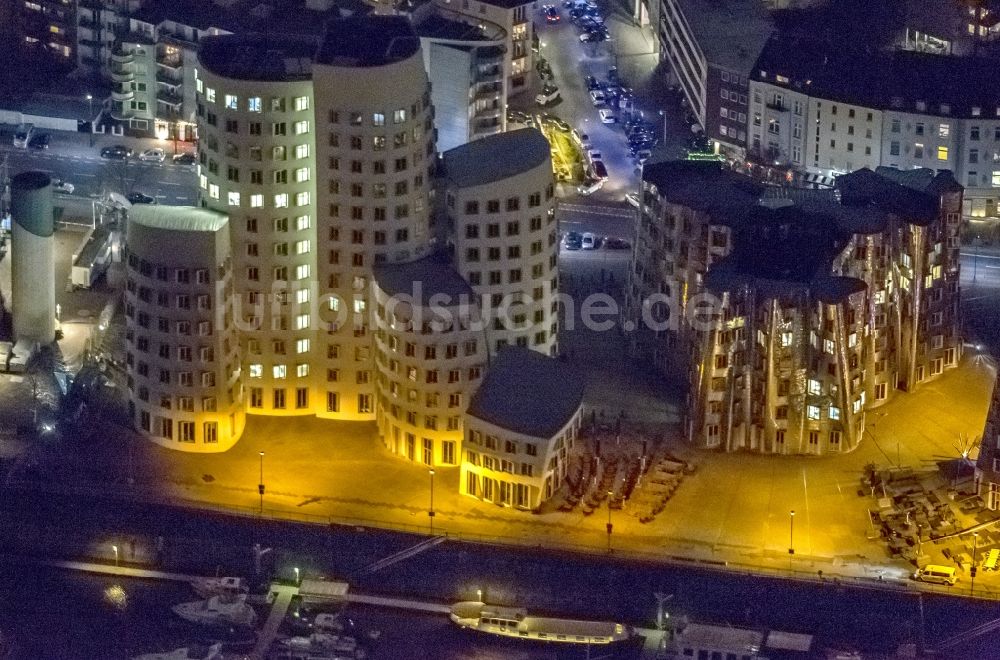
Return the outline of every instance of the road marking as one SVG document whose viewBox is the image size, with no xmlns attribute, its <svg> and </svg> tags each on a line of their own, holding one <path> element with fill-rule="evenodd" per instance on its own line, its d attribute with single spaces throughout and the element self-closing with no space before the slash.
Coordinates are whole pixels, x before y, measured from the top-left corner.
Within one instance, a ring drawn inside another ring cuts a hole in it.
<svg viewBox="0 0 1000 660">
<path fill-rule="evenodd" d="M 976 253 L 960 252 L 960 256 L 965 257 L 970 257 L 978 259 L 989 259 L 1000 260 L 1000 256 L 996 255 L 980 254 Z"/>
<path fill-rule="evenodd" d="M 189 199 L 188 197 L 184 196 L 185 197 L 179 196 L 175 197 L 176 202 L 177 201 L 188 201 Z"/>
</svg>

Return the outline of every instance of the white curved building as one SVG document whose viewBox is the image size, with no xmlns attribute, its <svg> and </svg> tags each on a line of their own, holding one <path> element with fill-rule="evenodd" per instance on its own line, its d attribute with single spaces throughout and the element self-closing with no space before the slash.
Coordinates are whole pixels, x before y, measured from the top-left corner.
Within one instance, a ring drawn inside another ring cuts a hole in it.
<svg viewBox="0 0 1000 660">
<path fill-rule="evenodd" d="M 430 228 L 431 170 L 435 156 L 433 116 L 429 85 L 420 49 L 420 41 L 407 19 L 396 16 L 372 16 L 334 21 L 317 53 L 313 73 L 316 106 L 317 208 L 323 215 L 323 226 L 317 237 L 317 276 L 320 287 L 331 295 L 321 311 L 331 326 L 317 337 L 318 344 L 314 357 L 323 392 L 317 414 L 328 417 L 371 420 L 375 418 L 375 367 L 372 344 L 370 284 L 373 266 L 413 261 L 430 254 L 432 239 Z"/>
<path fill-rule="evenodd" d="M 523 509 L 536 509 L 558 490 L 566 476 L 569 452 L 576 442 L 582 421 L 584 381 L 574 369 L 558 360 L 518 347 L 506 347 L 497 353 L 481 386 L 471 401 L 464 419 L 465 441 L 459 486 L 462 494 L 503 505 Z"/>
<path fill-rule="evenodd" d="M 479 385 L 487 358 L 487 352 L 474 291 L 444 258 L 433 255 L 415 262 L 378 266 L 374 269 L 375 335 L 375 362 L 377 366 L 378 424 L 381 437 L 389 450 L 402 457 L 428 465 L 457 465 L 461 457 L 462 416 L 474 391 Z"/>
<path fill-rule="evenodd" d="M 311 68 L 317 41 L 311 38 L 249 34 L 206 38 L 200 46 L 198 81 L 199 178 L 201 205 L 229 215 L 236 297 L 234 315 L 239 328 L 248 381 L 248 411 L 253 414 L 288 415 L 314 414 L 319 399 L 314 392 L 311 364 L 317 349 L 311 303 L 317 293 L 312 286 L 316 276 L 317 232 L 315 125 Z"/>
<path fill-rule="evenodd" d="M 244 405 L 237 335 L 229 316 L 232 291 L 232 265 L 229 230 L 225 215 L 205 209 L 154 205 L 136 205 L 130 212 L 126 239 L 127 273 L 125 300 L 129 412 L 136 429 L 151 440 L 172 449 L 194 452 L 222 452 L 232 447 L 244 429 Z"/>
<path fill-rule="evenodd" d="M 548 355 L 554 355 L 557 350 L 558 314 L 556 295 L 558 291 L 558 239 L 555 211 L 554 186 L 549 143 L 538 129 L 528 128 L 487 137 L 443 153 L 447 215 L 454 242 L 456 267 L 480 297 L 489 323 L 490 353 L 508 345 L 525 346 Z"/>
</svg>

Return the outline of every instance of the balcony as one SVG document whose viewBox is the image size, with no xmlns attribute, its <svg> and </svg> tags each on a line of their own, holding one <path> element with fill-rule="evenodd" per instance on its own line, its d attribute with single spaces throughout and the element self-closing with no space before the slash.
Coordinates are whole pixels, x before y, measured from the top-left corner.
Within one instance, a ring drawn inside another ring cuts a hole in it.
<svg viewBox="0 0 1000 660">
<path fill-rule="evenodd" d="M 183 80 L 162 72 L 157 72 L 156 77 L 156 82 L 175 88 L 179 87 L 183 84 Z"/>
<path fill-rule="evenodd" d="M 134 54 L 130 51 L 124 51 L 119 48 L 115 48 L 111 53 L 110 59 L 113 64 L 118 64 L 125 65 L 134 63 Z"/>
<path fill-rule="evenodd" d="M 476 108 L 473 115 L 479 120 L 486 119 L 499 118 L 502 113 L 503 115 L 503 110 L 498 103 L 496 107 Z"/>
<path fill-rule="evenodd" d="M 789 110 L 788 106 L 782 101 L 773 99 L 765 103 L 765 106 L 769 109 L 778 112 L 788 112 Z"/>
<path fill-rule="evenodd" d="M 505 49 L 502 47 L 496 46 L 498 47 L 479 48 L 477 52 L 477 64 L 481 65 L 495 65 L 500 66 L 503 62 L 505 53 Z"/>
<path fill-rule="evenodd" d="M 114 83 L 129 83 L 135 80 L 135 74 L 131 71 L 125 71 L 114 69 L 110 73 L 111 78 Z"/>
<path fill-rule="evenodd" d="M 474 97 L 475 101 L 495 99 L 499 97 L 502 91 L 502 85 L 498 84 L 491 84 L 487 85 L 481 85 L 477 90 Z"/>
<path fill-rule="evenodd" d="M 169 69 L 175 70 L 180 69 L 183 65 L 183 59 L 179 53 L 164 53 L 162 52 L 157 54 L 157 65 Z"/>
<path fill-rule="evenodd" d="M 157 101 L 170 106 L 180 107 L 183 103 L 183 97 L 177 94 L 162 90 L 157 92 Z"/>
<path fill-rule="evenodd" d="M 134 91 L 130 90 L 113 90 L 111 96 L 113 101 L 120 102 L 126 102 L 131 101 L 134 97 Z"/>
</svg>

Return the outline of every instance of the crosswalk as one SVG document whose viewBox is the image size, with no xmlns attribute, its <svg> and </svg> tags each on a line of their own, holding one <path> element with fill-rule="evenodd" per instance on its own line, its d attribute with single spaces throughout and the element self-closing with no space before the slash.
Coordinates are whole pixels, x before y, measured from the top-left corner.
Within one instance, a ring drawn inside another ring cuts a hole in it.
<svg viewBox="0 0 1000 660">
<path fill-rule="evenodd" d="M 631 218 L 635 217 L 635 209 L 627 206 L 615 206 L 609 205 L 561 203 L 558 207 L 559 211 L 564 212 L 611 217 Z"/>
</svg>

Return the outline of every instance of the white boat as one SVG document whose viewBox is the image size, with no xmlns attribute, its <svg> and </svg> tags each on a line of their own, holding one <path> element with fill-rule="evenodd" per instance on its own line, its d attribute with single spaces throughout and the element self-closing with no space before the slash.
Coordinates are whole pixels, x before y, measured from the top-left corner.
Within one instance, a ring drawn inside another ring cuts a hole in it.
<svg viewBox="0 0 1000 660">
<path fill-rule="evenodd" d="M 629 626 L 618 623 L 529 616 L 525 609 L 493 606 L 477 601 L 464 601 L 453 604 L 450 610 L 450 619 L 461 627 L 499 636 L 547 642 L 600 645 L 625 641 L 631 637 L 632 632 Z"/>
<path fill-rule="evenodd" d="M 172 609 L 177 615 L 186 620 L 197 624 L 215 626 L 231 626 L 250 627 L 255 623 L 257 616 L 252 607 L 246 603 L 246 595 L 242 594 L 234 598 L 228 598 L 220 596 L 214 596 L 206 600 L 188 602 L 175 605 Z"/>
<path fill-rule="evenodd" d="M 192 581 L 191 585 L 197 595 L 203 598 L 209 598 L 213 596 L 227 596 L 234 597 L 239 595 L 248 593 L 249 589 L 246 580 L 238 577 L 211 577 Z"/>
<path fill-rule="evenodd" d="M 195 645 L 179 648 L 172 651 L 160 653 L 149 653 L 133 657 L 133 660 L 223 660 L 222 650 L 222 643 L 217 643 L 210 646 L 200 645 Z"/>
<path fill-rule="evenodd" d="M 360 647 L 354 637 L 337 635 L 323 632 L 319 632 L 306 636 L 298 636 L 284 639 L 280 641 L 280 645 L 285 649 L 287 654 L 294 657 L 352 659 L 358 659 L 366 657 L 364 649 Z"/>
</svg>

